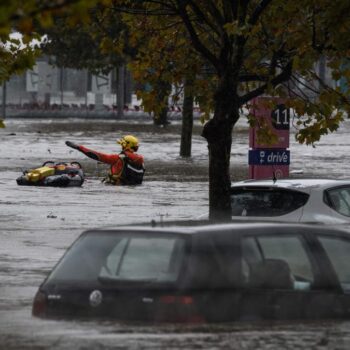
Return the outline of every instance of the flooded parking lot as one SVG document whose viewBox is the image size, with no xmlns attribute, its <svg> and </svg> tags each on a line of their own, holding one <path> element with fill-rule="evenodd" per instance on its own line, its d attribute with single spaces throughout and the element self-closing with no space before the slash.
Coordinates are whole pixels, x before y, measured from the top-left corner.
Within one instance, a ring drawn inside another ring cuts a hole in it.
<svg viewBox="0 0 350 350">
<path fill-rule="evenodd" d="M 38 286 L 69 245 L 87 228 L 157 220 L 193 218 L 207 211 L 208 196 L 207 173 L 207 147 L 204 139 L 200 137 L 200 126 L 196 127 L 193 142 L 193 156 L 188 160 L 179 158 L 180 127 L 175 122 L 167 128 L 159 129 L 148 123 L 126 123 L 107 121 L 90 121 L 74 120 L 64 121 L 24 120 L 8 120 L 6 129 L 0 129 L 0 224 L 0 348 L 10 349 L 190 349 L 347 349 L 350 345 L 349 322 L 254 324 L 234 324 L 199 326 L 123 324 L 112 322 L 82 321 L 50 321 L 31 318 L 31 303 Z M 119 151 L 115 140 L 126 133 L 133 133 L 141 139 L 140 151 L 146 158 L 146 172 L 144 185 L 136 187 L 115 187 L 104 185 L 100 181 L 107 168 L 66 147 L 64 141 L 69 140 L 105 152 Z M 347 177 L 350 169 L 349 135 L 350 127 L 348 123 L 336 134 L 328 136 L 314 148 L 298 145 L 291 139 L 291 170 L 298 176 L 324 176 Z M 15 179 L 27 168 L 40 166 L 46 160 L 61 161 L 79 160 L 86 171 L 87 179 L 82 188 L 45 188 L 17 186 Z M 247 178 L 247 165 L 248 139 L 247 130 L 243 128 L 236 131 L 233 145 L 231 174 L 233 179 Z"/>
</svg>

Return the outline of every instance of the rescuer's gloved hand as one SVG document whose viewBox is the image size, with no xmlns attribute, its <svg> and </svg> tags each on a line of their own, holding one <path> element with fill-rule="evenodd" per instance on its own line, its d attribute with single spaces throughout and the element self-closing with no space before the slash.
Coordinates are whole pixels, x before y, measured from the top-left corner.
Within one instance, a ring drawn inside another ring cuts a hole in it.
<svg viewBox="0 0 350 350">
<path fill-rule="evenodd" d="M 67 146 L 72 148 L 75 149 L 79 150 L 79 146 L 76 144 L 70 141 L 66 141 L 65 143 Z"/>
</svg>

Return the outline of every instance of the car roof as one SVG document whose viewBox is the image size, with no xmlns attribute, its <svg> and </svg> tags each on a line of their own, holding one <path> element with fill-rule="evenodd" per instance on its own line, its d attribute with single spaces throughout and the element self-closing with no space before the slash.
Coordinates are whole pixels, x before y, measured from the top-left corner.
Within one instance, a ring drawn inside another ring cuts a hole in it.
<svg viewBox="0 0 350 350">
<path fill-rule="evenodd" d="M 232 183 L 231 188 L 242 187 L 265 187 L 282 188 L 298 190 L 307 190 L 313 188 L 326 189 L 330 187 L 334 187 L 346 185 L 350 185 L 350 179 L 311 178 L 290 178 L 286 179 L 278 179 L 274 182 L 272 179 L 256 180 L 248 180 L 240 181 Z"/>
<path fill-rule="evenodd" d="M 332 226 L 320 224 L 313 224 L 289 222 L 250 221 L 243 221 L 220 223 L 214 223 L 208 220 L 202 220 L 198 221 L 194 220 L 192 221 L 174 221 L 154 223 L 154 222 L 139 224 L 135 224 L 113 227 L 106 227 L 93 229 L 83 232 L 86 234 L 96 232 L 124 232 L 145 233 L 149 232 L 156 233 L 183 234 L 188 235 L 199 235 L 214 232 L 218 234 L 233 230 L 243 233 L 246 231 L 252 232 L 257 231 L 262 232 L 262 229 L 266 229 L 265 233 L 270 229 L 282 228 L 287 229 L 290 233 L 290 229 L 302 229 L 311 231 L 315 229 L 321 233 L 336 231 L 340 233 L 350 234 L 350 230 L 342 226 Z"/>
</svg>

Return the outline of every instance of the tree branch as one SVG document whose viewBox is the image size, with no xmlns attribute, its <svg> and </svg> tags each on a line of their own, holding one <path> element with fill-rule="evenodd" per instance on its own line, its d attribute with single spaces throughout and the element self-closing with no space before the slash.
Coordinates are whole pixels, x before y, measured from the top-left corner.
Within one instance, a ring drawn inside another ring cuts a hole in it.
<svg viewBox="0 0 350 350">
<path fill-rule="evenodd" d="M 269 78 L 268 77 L 267 75 L 265 76 L 254 74 L 242 74 L 238 76 L 239 82 L 255 82 L 253 81 L 267 82 Z"/>
<path fill-rule="evenodd" d="M 220 66 L 220 63 L 217 57 L 201 42 L 193 25 L 186 10 L 186 6 L 187 2 L 184 0 L 179 0 L 178 3 L 178 12 L 180 16 L 183 20 L 184 24 L 188 31 L 193 45 L 197 51 L 201 53 L 206 59 L 212 63 L 214 67 L 218 70 Z"/>
<path fill-rule="evenodd" d="M 40 5 L 33 10 L 27 13 L 24 12 L 22 13 L 19 12 L 20 10 L 9 18 L 10 21 L 17 21 L 23 18 L 30 17 L 28 18 L 33 18 L 39 14 L 45 11 L 52 11 L 61 9 L 65 7 L 81 1 L 82 0 L 63 0 L 65 1 L 60 1 L 52 2 L 54 1 L 49 1 L 43 4 L 39 2 Z"/>
<path fill-rule="evenodd" d="M 187 1 L 192 8 L 197 17 L 208 25 L 216 34 L 220 36 L 222 35 L 222 31 L 221 29 L 225 23 L 223 18 L 215 5 L 210 1 L 208 1 L 209 12 L 212 14 L 212 17 L 216 22 L 218 26 L 219 27 L 215 27 L 213 24 L 200 8 L 198 7 L 196 3 L 191 0 Z"/>
<path fill-rule="evenodd" d="M 249 21 L 247 22 L 251 25 L 255 25 L 258 21 L 261 15 L 267 7 L 273 0 L 261 0 L 260 2 L 253 13 L 252 14 Z"/>
<path fill-rule="evenodd" d="M 243 105 L 255 97 L 262 95 L 267 89 L 268 85 L 272 85 L 274 87 L 286 81 L 291 77 L 292 71 L 292 62 L 289 62 L 284 68 L 282 72 L 278 75 L 269 81 L 269 83 L 265 84 L 250 92 L 244 95 L 239 98 L 239 105 Z"/>
</svg>

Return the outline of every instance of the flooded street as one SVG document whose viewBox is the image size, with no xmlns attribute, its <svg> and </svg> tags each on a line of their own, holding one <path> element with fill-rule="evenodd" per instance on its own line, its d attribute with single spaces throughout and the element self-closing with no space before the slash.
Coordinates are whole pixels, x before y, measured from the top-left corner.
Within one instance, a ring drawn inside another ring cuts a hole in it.
<svg viewBox="0 0 350 350">
<path fill-rule="evenodd" d="M 207 154 L 206 142 L 200 135 L 201 126 L 197 125 L 194 134 L 191 160 L 179 158 L 180 125 L 174 122 L 168 128 L 156 128 L 150 123 L 139 123 L 89 120 L 52 121 L 8 119 L 6 128 L 0 130 L 0 349 L 219 349 L 348 349 L 350 345 L 350 322 L 340 322 L 257 324 L 193 325 L 186 326 L 162 325 L 122 324 L 115 322 L 80 321 L 47 321 L 31 317 L 31 305 L 36 290 L 47 274 L 66 250 L 82 231 L 88 228 L 154 220 L 185 219 L 194 218 L 208 211 Z M 337 133 L 326 137 L 315 148 L 299 145 L 291 138 L 291 176 L 315 176 L 350 177 L 350 122 L 346 123 Z M 115 187 L 102 184 L 101 179 L 108 168 L 87 158 L 82 154 L 65 146 L 66 139 L 103 152 L 120 151 L 115 140 L 128 133 L 135 134 L 140 140 L 140 153 L 145 156 L 146 172 L 143 185 L 136 187 Z M 86 180 L 82 188 L 47 188 L 17 186 L 15 179 L 26 169 L 39 166 L 47 160 L 58 161 L 79 161 L 86 171 Z M 247 128 L 243 124 L 236 128 L 232 150 L 231 169 L 232 179 L 242 179 L 248 176 L 247 156 L 248 148 Z"/>
</svg>

